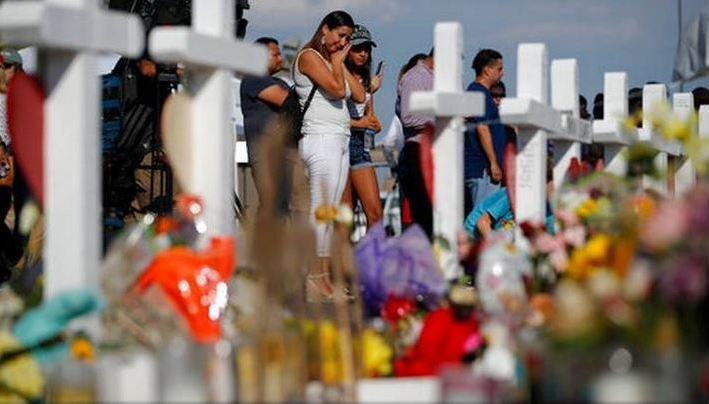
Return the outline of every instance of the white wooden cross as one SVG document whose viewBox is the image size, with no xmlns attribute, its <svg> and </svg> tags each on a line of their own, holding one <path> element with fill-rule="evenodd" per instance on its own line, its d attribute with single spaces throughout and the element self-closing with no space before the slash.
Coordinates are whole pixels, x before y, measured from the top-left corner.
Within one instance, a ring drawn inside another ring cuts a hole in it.
<svg viewBox="0 0 709 404">
<path fill-rule="evenodd" d="M 606 72 L 604 76 L 604 112 L 602 120 L 594 120 L 593 125 L 593 142 L 604 145 L 604 170 L 619 176 L 625 176 L 627 172 L 627 161 L 624 154 L 628 147 L 637 141 L 637 129 L 624 128 L 624 121 L 628 115 L 628 76 L 626 72 Z"/>
<path fill-rule="evenodd" d="M 638 136 L 639 140 L 648 142 L 654 148 L 659 152 L 654 161 L 657 170 L 661 173 L 668 173 L 668 155 L 677 156 L 682 155 L 682 147 L 678 142 L 669 140 L 664 138 L 652 128 L 651 119 L 653 112 L 659 104 L 667 102 L 667 90 L 665 84 L 648 84 L 643 87 L 643 98 L 642 107 L 643 113 L 642 126 L 638 131 Z M 657 180 L 644 175 L 643 180 L 643 187 L 653 189 L 664 195 L 668 195 L 668 183 L 667 179 Z"/>
<path fill-rule="evenodd" d="M 541 43 L 523 43 L 518 46 L 517 75 L 517 98 L 503 98 L 500 108 L 500 115 L 503 123 L 515 125 L 519 128 L 515 169 L 515 192 L 516 196 L 515 217 L 518 223 L 529 220 L 543 223 L 546 215 L 546 178 L 547 138 L 550 133 L 566 133 L 563 122 L 562 113 L 547 105 L 548 85 L 548 62 L 546 45 Z"/>
<path fill-rule="evenodd" d="M 447 279 L 453 279 L 459 276 L 461 271 L 455 245 L 457 238 L 457 233 L 462 227 L 464 219 L 463 156 L 465 128 L 463 124 L 463 117 L 480 116 L 484 114 L 484 95 L 478 92 L 463 92 L 463 28 L 459 22 L 438 22 L 435 27 L 434 84 L 432 92 L 414 92 L 411 96 L 410 107 L 412 111 L 436 115 L 436 138 L 433 145 L 434 175 L 434 196 L 433 201 L 434 235 L 446 239 L 451 247 L 450 251 L 442 252 L 441 264 Z"/>
<path fill-rule="evenodd" d="M 43 1 L 4 2 L 0 7 L 0 30 L 6 43 L 20 46 L 35 45 L 40 48 L 40 69 L 47 97 L 44 106 L 44 171 L 46 234 L 46 244 L 44 250 L 44 296 L 49 297 L 63 290 L 86 286 L 98 289 L 98 279 L 102 236 L 100 220 L 101 189 L 100 182 L 99 112 L 100 96 L 99 79 L 95 73 L 95 53 L 107 51 L 129 56 L 137 56 L 142 52 L 144 41 L 142 24 L 137 16 L 100 9 L 96 0 L 47 0 Z"/>
<path fill-rule="evenodd" d="M 696 174 L 693 163 L 686 155 L 676 157 L 676 168 L 674 174 L 674 196 L 682 196 L 696 184 Z M 694 99 L 692 93 L 675 93 L 673 96 L 673 110 L 678 118 L 688 122 L 694 110 Z"/>
<path fill-rule="evenodd" d="M 192 96 L 192 127 L 194 142 L 192 148 L 192 160 L 195 170 L 192 175 L 196 192 L 202 199 L 205 206 L 205 219 L 209 233 L 231 235 L 233 231 L 232 194 L 234 187 L 234 140 L 232 125 L 232 71 L 256 75 L 266 74 L 268 57 L 266 47 L 244 43 L 234 38 L 234 0 L 201 0 L 192 2 L 192 27 L 157 27 L 150 33 L 149 50 L 154 60 L 169 62 L 184 62 L 190 74 L 190 85 L 188 89 Z"/>
<path fill-rule="evenodd" d="M 709 138 L 709 105 L 701 105 L 699 109 L 698 126 L 699 124 L 698 131 L 699 136 L 705 138 Z"/>
<path fill-rule="evenodd" d="M 552 107 L 562 112 L 562 124 L 566 130 L 561 133 L 550 133 L 549 138 L 554 142 L 554 163 L 553 174 L 555 189 L 559 189 L 567 181 L 570 164 L 574 158 L 581 163 L 581 143 L 591 143 L 592 128 L 590 122 L 579 119 L 579 72 L 577 59 L 558 59 L 551 62 L 551 101 Z"/>
</svg>

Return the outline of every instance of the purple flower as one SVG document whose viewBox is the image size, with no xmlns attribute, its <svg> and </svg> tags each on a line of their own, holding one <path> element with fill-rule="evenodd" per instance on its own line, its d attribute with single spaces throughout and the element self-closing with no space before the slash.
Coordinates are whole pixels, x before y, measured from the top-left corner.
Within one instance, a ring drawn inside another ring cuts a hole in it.
<svg viewBox="0 0 709 404">
<path fill-rule="evenodd" d="M 661 274 L 660 285 L 662 294 L 669 302 L 676 302 L 680 300 L 688 301 L 693 303 L 702 300 L 707 294 L 707 278 L 706 269 L 702 261 L 692 256 L 678 257 L 674 262 L 670 262 L 666 270 Z"/>
<path fill-rule="evenodd" d="M 371 228 L 357 246 L 355 253 L 355 258 L 360 277 L 361 288 L 366 309 L 369 314 L 377 314 L 390 294 L 413 299 L 422 297 L 426 303 L 441 298 L 446 291 L 446 282 L 436 262 L 429 240 L 419 226 L 410 226 L 400 237 L 387 237 L 384 228 L 380 223 Z"/>
</svg>

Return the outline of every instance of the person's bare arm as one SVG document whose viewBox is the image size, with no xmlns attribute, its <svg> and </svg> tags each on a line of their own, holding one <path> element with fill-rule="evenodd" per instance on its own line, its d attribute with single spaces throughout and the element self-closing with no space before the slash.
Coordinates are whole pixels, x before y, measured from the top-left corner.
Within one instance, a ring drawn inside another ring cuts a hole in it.
<svg viewBox="0 0 709 404">
<path fill-rule="evenodd" d="M 493 181 L 498 182 L 502 180 L 502 171 L 497 160 L 492 141 L 492 135 L 488 125 L 477 125 L 477 132 L 483 149 L 490 162 L 490 175 Z"/>
<path fill-rule="evenodd" d="M 356 119 L 351 119 L 351 126 L 357 128 L 367 128 L 372 130 L 377 133 L 381 131 L 381 124 L 378 118 L 374 115 L 365 115 L 364 117 Z"/>
<path fill-rule="evenodd" d="M 353 76 L 345 66 L 344 70 L 345 78 L 349 85 L 351 94 L 350 97 L 354 102 L 359 103 L 363 103 L 366 99 L 366 92 L 362 83 Z"/>
<path fill-rule="evenodd" d="M 304 51 L 298 59 L 298 67 L 301 72 L 306 75 L 320 88 L 332 97 L 338 99 L 342 99 L 346 97 L 345 67 L 343 62 L 345 53 L 342 51 L 349 51 L 350 45 L 331 56 L 332 62 L 332 70 L 329 69 L 322 57 L 318 55 L 316 51 Z"/>
<path fill-rule="evenodd" d="M 265 88 L 258 94 L 258 98 L 268 103 L 276 106 L 281 107 L 288 95 L 288 90 L 277 84 L 274 84 Z"/>
<path fill-rule="evenodd" d="M 484 211 L 477 221 L 476 226 L 482 237 L 483 238 L 487 238 L 492 231 L 492 220 L 491 215 Z"/>
</svg>

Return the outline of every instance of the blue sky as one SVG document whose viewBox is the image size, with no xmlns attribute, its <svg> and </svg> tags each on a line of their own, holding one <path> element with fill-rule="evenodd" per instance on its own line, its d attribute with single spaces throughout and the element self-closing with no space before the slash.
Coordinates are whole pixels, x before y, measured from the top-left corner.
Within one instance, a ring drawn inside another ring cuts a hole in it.
<svg viewBox="0 0 709 404">
<path fill-rule="evenodd" d="M 603 74 L 608 71 L 628 71 L 631 88 L 652 80 L 669 84 L 676 51 L 678 31 L 678 0 L 387 0 L 251 0 L 251 9 L 244 14 L 249 21 L 247 39 L 252 40 L 263 35 L 273 36 L 282 41 L 292 38 L 309 39 L 318 23 L 327 12 L 338 9 L 349 11 L 356 21 L 368 27 L 378 45 L 374 54 L 375 60 L 383 59 L 386 65 L 384 86 L 377 96 L 376 108 L 386 128 L 393 114 L 396 75 L 400 67 L 413 54 L 427 51 L 432 46 L 434 25 L 438 21 L 459 21 L 463 23 L 465 58 L 465 84 L 472 80 L 471 59 L 479 48 L 493 48 L 501 52 L 505 60 L 505 80 L 510 96 L 516 93 L 516 50 L 520 42 L 546 42 L 550 60 L 558 58 L 576 58 L 579 64 L 581 93 L 591 102 L 596 93 L 602 91 Z M 706 4 L 705 0 L 682 0 L 683 23 L 687 24 Z M 707 79 L 685 85 L 689 91 L 698 84 L 707 85 Z"/>
</svg>

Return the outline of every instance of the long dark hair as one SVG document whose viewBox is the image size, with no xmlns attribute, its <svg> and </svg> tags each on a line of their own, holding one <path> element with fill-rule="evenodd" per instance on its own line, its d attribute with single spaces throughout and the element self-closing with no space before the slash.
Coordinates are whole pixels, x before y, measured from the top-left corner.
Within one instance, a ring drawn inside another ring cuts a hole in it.
<svg viewBox="0 0 709 404">
<path fill-rule="evenodd" d="M 322 40 L 323 35 L 322 28 L 326 25 L 331 31 L 342 26 L 346 26 L 354 30 L 354 19 L 346 12 L 341 10 L 337 10 L 326 15 L 318 26 L 309 42 L 305 44 L 304 49 L 309 48 L 314 49 L 322 55 L 326 54 Z"/>
<path fill-rule="evenodd" d="M 371 69 L 373 57 L 373 49 L 370 43 L 370 48 L 369 55 L 368 59 L 364 65 L 360 66 L 356 66 L 351 60 L 349 56 L 345 60 L 345 65 L 349 71 L 356 74 L 362 78 L 362 83 L 366 91 L 369 92 L 371 91 L 371 78 L 372 74 Z"/>
</svg>

